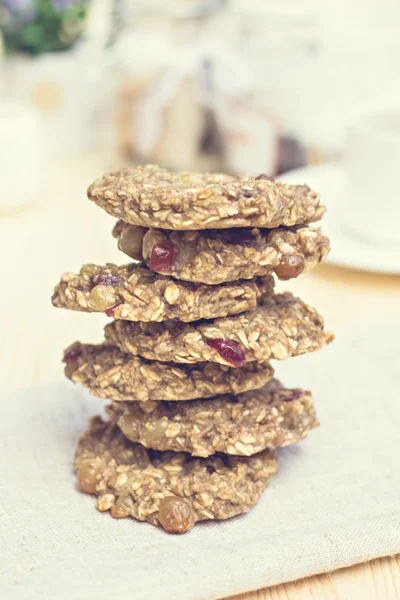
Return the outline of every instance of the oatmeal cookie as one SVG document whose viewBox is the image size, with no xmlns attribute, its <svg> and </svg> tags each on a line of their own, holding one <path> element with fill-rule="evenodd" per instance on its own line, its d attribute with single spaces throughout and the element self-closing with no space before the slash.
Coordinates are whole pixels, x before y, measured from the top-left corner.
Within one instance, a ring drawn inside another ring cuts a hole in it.
<svg viewBox="0 0 400 600">
<path fill-rule="evenodd" d="M 186 322 L 240 313 L 255 307 L 259 298 L 263 295 L 271 295 L 274 284 L 272 276 L 259 277 L 251 281 L 240 281 L 213 286 L 202 285 L 172 280 L 168 277 L 157 274 L 144 267 L 133 264 L 122 266 L 110 264 L 103 266 L 86 264 L 81 269 L 79 274 L 65 273 L 53 292 L 52 301 L 54 306 L 80 311 L 93 312 L 104 312 L 115 319 L 134 321 L 161 321 L 173 318 Z"/>
<path fill-rule="evenodd" d="M 105 422 L 98 417 L 91 420 L 89 430 L 81 437 L 75 457 L 78 483 L 82 491 L 97 495 L 97 508 L 101 511 L 109 510 L 112 517 L 117 518 L 131 517 L 162 527 L 170 533 L 183 533 L 190 530 L 197 521 L 226 519 L 248 511 L 257 502 L 269 481 L 278 468 L 277 456 L 268 449 L 251 457 L 229 457 L 219 453 L 209 458 L 194 458 L 183 452 L 160 452 L 148 450 L 141 445 L 128 441 L 113 421 Z"/>
<path fill-rule="evenodd" d="M 280 279 L 287 280 L 298 276 L 304 271 L 309 271 L 326 258 L 330 248 L 329 240 L 319 229 L 299 226 L 290 228 L 262 229 L 237 229 L 194 231 L 175 231 L 148 229 L 118 221 L 113 230 L 113 236 L 118 239 L 118 248 L 136 261 L 144 261 L 151 270 L 166 275 L 170 275 L 176 279 L 213 285 L 243 279 L 249 279 L 275 272 Z"/>
<path fill-rule="evenodd" d="M 273 228 L 281 225 L 290 226 L 298 224 L 306 224 L 320 219 L 326 210 L 320 203 L 319 195 L 306 185 L 295 185 L 275 182 L 266 176 L 238 178 L 218 173 L 173 173 L 154 165 L 148 165 L 135 168 L 127 168 L 105 175 L 93 183 L 88 190 L 88 197 L 111 215 L 129 223 L 146 227 L 179 230 L 192 230 L 240 227 L 262 227 Z"/>
<path fill-rule="evenodd" d="M 237 395 L 223 395 L 208 399 L 202 399 L 180 402 L 120 403 L 111 405 L 108 410 L 111 416 L 118 419 L 117 423 L 122 431 L 130 440 L 156 450 L 184 451 L 196 456 L 207 457 L 218 452 L 234 455 L 250 456 L 268 448 L 272 449 L 293 444 L 306 437 L 310 429 L 317 427 L 318 423 L 312 401 L 311 392 L 300 389 L 286 389 L 276 380 L 272 380 L 262 388 Z"/>
<path fill-rule="evenodd" d="M 260 364 L 253 362 L 241 368 L 231 368 L 213 363 L 203 363 L 196 365 L 180 365 L 150 361 L 121 352 L 118 348 L 106 344 L 92 345 L 77 342 L 66 350 L 64 357 L 66 376 L 76 383 L 80 383 L 95 396 L 117 401 L 126 400 L 146 401 L 151 400 L 171 400 L 175 401 L 209 397 L 227 393 L 238 393 L 261 387 L 273 377 L 273 370 L 268 363 Z"/>
<path fill-rule="evenodd" d="M 175 320 L 153 323 L 114 321 L 105 326 L 105 338 L 109 343 L 119 346 L 122 351 L 135 355 L 139 355 L 151 360 L 168 361 L 172 360 L 176 363 L 196 363 L 208 361 L 239 367 L 250 361 L 264 362 L 271 359 L 283 360 L 291 357 L 318 350 L 332 341 L 334 335 L 324 329 L 324 321 L 316 310 L 287 292 L 263 299 L 260 306 L 252 310 L 233 317 L 222 317 L 214 320 L 185 323 Z"/>
</svg>

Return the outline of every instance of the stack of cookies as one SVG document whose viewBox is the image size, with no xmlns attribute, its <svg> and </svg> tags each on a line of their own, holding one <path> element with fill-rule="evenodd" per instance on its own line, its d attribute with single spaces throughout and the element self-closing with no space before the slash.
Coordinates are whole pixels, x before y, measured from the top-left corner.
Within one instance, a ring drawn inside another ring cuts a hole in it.
<svg viewBox="0 0 400 600">
<path fill-rule="evenodd" d="M 319 349 L 334 339 L 315 310 L 289 293 L 274 294 L 274 275 L 283 280 L 292 279 L 323 261 L 329 250 L 329 240 L 318 230 L 307 225 L 320 219 L 325 210 L 316 194 L 307 187 L 278 183 L 264 175 L 239 179 L 223 174 L 171 173 L 154 165 L 110 173 L 89 187 L 88 198 L 119 219 L 113 230 L 119 249 L 135 261 L 123 266 L 85 264 L 78 274 L 66 273 L 55 289 L 52 301 L 55 306 L 86 312 L 102 312 L 112 319 L 105 327 L 105 340 L 97 346 L 75 342 L 64 354 L 66 376 L 88 388 L 93 395 L 109 400 L 107 421 L 96 416 L 80 439 L 75 460 L 79 486 L 85 492 L 98 495 L 97 508 L 119 518 L 130 516 L 163 527 L 167 532 L 183 533 L 200 520 L 225 519 L 248 511 L 257 501 L 278 467 L 275 449 L 300 441 L 318 424 L 310 392 L 300 389 L 286 389 L 274 376 L 270 360 L 282 360 Z"/>
</svg>

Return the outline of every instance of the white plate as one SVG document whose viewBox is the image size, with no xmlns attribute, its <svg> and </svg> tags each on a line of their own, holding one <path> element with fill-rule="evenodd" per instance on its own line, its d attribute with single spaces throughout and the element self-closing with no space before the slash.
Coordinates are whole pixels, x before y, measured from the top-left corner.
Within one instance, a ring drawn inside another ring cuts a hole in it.
<svg viewBox="0 0 400 600">
<path fill-rule="evenodd" d="M 277 178 L 288 183 L 302 184 L 306 183 L 321 194 L 323 204 L 329 208 L 323 218 L 322 227 L 324 232 L 331 238 L 331 251 L 326 262 L 351 268 L 382 273 L 400 274 L 400 248 L 384 247 L 375 244 L 371 241 L 358 236 L 346 230 L 345 217 L 341 209 L 343 197 L 345 192 L 343 167 L 339 164 L 330 163 L 322 165 L 293 170 Z"/>
</svg>

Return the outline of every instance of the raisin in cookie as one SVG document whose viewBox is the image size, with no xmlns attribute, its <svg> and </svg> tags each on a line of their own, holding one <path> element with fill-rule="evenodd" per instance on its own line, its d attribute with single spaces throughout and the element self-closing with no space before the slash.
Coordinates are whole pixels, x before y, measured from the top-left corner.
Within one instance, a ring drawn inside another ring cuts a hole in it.
<svg viewBox="0 0 400 600">
<path fill-rule="evenodd" d="M 192 457 L 186 453 L 149 451 L 141 445 L 128 441 L 113 421 L 106 423 L 99 416 L 91 421 L 89 430 L 81 437 L 75 456 L 78 483 L 82 491 L 97 495 L 97 508 L 101 511 L 109 511 L 113 518 L 131 517 L 162 527 L 170 533 L 183 533 L 191 529 L 196 522 L 204 520 L 222 520 L 247 512 L 256 503 L 278 467 L 277 457 L 272 451 L 266 450 L 252 457 L 230 457 L 218 454 L 206 459 Z"/>
<path fill-rule="evenodd" d="M 194 231 L 175 231 L 148 229 L 118 221 L 113 230 L 114 237 L 118 239 L 118 248 L 134 260 L 143 261 L 152 271 L 171 276 L 176 279 L 213 285 L 243 279 L 249 279 L 275 272 L 280 279 L 285 280 L 297 277 L 304 271 L 309 271 L 326 258 L 330 248 L 329 240 L 318 228 L 302 227 L 267 229 L 237 229 Z"/>
<path fill-rule="evenodd" d="M 105 337 L 107 341 L 120 347 L 122 351 L 136 355 L 140 355 L 151 360 L 168 361 L 172 360 L 177 363 L 196 363 L 208 361 L 239 367 L 250 361 L 264 362 L 271 359 L 283 360 L 287 358 L 318 350 L 333 340 L 333 334 L 324 329 L 324 321 L 316 310 L 287 292 L 263 299 L 260 306 L 252 310 L 233 317 L 222 317 L 213 320 L 185 323 L 176 320 L 153 323 L 114 321 L 105 326 Z"/>
<path fill-rule="evenodd" d="M 79 274 L 65 273 L 54 291 L 52 301 L 54 306 L 80 311 L 93 312 L 104 312 L 113 318 L 131 321 L 161 321 L 173 318 L 186 322 L 240 313 L 255 307 L 259 298 L 263 295 L 271 295 L 275 283 L 272 276 L 259 277 L 251 281 L 239 281 L 216 286 L 200 285 L 172 280 L 135 264 L 120 266 L 109 264 L 102 266 L 88 264 L 83 266 Z"/>
</svg>

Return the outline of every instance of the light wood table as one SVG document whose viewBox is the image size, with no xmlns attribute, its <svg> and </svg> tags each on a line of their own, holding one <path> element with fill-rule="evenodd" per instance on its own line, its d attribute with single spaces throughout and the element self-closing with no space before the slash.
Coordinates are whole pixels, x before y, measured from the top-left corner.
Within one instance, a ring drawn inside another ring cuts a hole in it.
<svg viewBox="0 0 400 600">
<path fill-rule="evenodd" d="M 78 270 L 83 262 L 122 262 L 123 258 L 116 248 L 116 244 L 111 235 L 113 220 L 104 212 L 85 199 L 85 188 L 95 177 L 116 164 L 115 157 L 89 155 L 63 161 L 52 168 L 44 185 L 42 197 L 28 209 L 0 214 L 1 287 L 0 298 L 2 352 L 0 364 L 0 385 L 10 387 L 25 386 L 63 377 L 60 358 L 63 349 L 76 339 L 93 342 L 100 340 L 105 318 L 101 315 L 56 310 L 50 303 L 52 288 L 58 281 L 61 272 Z M 367 328 L 369 322 L 387 314 L 399 321 L 400 277 L 380 276 L 323 265 L 313 272 L 283 286 L 300 296 L 321 311 L 329 328 L 335 330 L 348 323 L 362 322 Z M 376 560 L 366 564 L 239 596 L 236 600 L 336 599 L 391 600 L 400 598 L 400 558 L 393 557 Z"/>
</svg>

